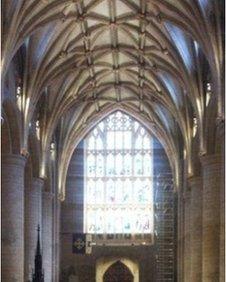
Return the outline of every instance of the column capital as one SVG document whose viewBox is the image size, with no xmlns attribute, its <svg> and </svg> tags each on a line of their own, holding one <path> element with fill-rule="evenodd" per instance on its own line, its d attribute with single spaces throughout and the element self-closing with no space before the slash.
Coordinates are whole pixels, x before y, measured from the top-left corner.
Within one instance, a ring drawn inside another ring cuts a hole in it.
<svg viewBox="0 0 226 282">
<path fill-rule="evenodd" d="M 44 184 L 44 180 L 41 178 L 37 177 L 33 177 L 32 180 L 32 185 L 31 185 L 29 190 L 31 191 L 29 192 L 36 193 L 40 194 L 43 190 Z"/>
<path fill-rule="evenodd" d="M 25 157 L 25 158 L 29 158 L 30 154 L 26 148 L 22 148 L 21 151 L 21 155 Z"/>
<path fill-rule="evenodd" d="M 61 193 L 58 193 L 58 199 L 61 203 L 62 202 L 65 200 L 65 196 L 63 192 L 59 192 Z"/>
<path fill-rule="evenodd" d="M 3 168 L 5 164 L 6 165 L 13 165 L 21 167 L 21 166 L 25 166 L 27 159 L 27 158 L 19 154 L 2 154 L 1 159 L 1 160 L 3 164 Z"/>
<path fill-rule="evenodd" d="M 220 154 L 212 154 L 210 155 L 206 155 L 200 156 L 200 159 L 202 166 L 207 166 L 212 165 L 221 164 L 222 160 L 222 158 Z"/>
<path fill-rule="evenodd" d="M 32 181 L 36 186 L 36 183 L 39 187 L 40 186 L 44 185 L 44 181 L 46 181 L 42 178 L 38 177 L 33 177 Z"/>
</svg>

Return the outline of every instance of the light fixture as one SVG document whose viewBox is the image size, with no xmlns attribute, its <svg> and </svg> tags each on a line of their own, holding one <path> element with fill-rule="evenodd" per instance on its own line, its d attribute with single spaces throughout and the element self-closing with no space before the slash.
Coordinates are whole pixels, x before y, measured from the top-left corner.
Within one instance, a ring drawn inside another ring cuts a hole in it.
<svg viewBox="0 0 226 282">
<path fill-rule="evenodd" d="M 56 145 L 53 141 L 50 145 L 50 151 L 51 157 L 54 161 L 55 157 L 56 149 Z"/>
<path fill-rule="evenodd" d="M 50 151 L 53 152 L 55 151 L 55 143 L 53 141 L 50 146 Z"/>
<path fill-rule="evenodd" d="M 20 98 L 22 93 L 22 89 L 20 85 L 19 84 L 16 88 L 16 98 L 19 99 Z"/>
<path fill-rule="evenodd" d="M 212 88 L 211 83 L 208 82 L 206 86 L 206 108 L 209 104 L 212 93 Z"/>
<path fill-rule="evenodd" d="M 196 136 L 198 124 L 197 123 L 197 119 L 195 116 L 193 119 L 193 137 L 195 137 Z"/>
<path fill-rule="evenodd" d="M 39 140 L 40 140 L 40 122 L 38 119 L 35 124 L 36 131 L 36 135 Z"/>
</svg>

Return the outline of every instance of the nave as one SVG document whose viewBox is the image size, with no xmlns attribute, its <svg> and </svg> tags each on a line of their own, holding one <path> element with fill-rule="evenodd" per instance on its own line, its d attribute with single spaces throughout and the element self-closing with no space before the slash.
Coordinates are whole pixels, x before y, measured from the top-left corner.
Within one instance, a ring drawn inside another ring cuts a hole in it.
<svg viewBox="0 0 226 282">
<path fill-rule="evenodd" d="M 209 282 L 225 280 L 225 108 L 224 64 L 225 26 L 224 0 L 218 0 L 2 0 L 1 120 L 1 222 L 2 254 L 1 277 L 4 282 L 40 281 L 49 282 L 91 282 L 114 281 L 165 282 L 169 281 L 188 282 Z"/>
</svg>

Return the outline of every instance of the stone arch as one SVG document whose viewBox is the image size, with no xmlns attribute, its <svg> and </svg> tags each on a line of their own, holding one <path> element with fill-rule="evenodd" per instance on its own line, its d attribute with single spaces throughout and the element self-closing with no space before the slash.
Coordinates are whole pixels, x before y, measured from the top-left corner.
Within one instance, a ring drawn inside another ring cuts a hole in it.
<svg viewBox="0 0 226 282">
<path fill-rule="evenodd" d="M 135 260 L 127 259 L 129 258 L 117 257 L 113 257 L 111 258 L 101 258 L 97 260 L 96 265 L 96 282 L 103 282 L 104 275 L 109 268 L 110 267 L 118 261 L 125 265 L 130 271 L 132 274 L 134 278 L 134 282 L 139 282 L 139 264 Z"/>
<path fill-rule="evenodd" d="M 178 183 L 177 179 L 178 177 L 178 172 L 177 153 L 171 143 L 169 139 L 162 135 L 162 131 L 157 129 L 153 127 L 151 121 L 147 122 L 147 120 L 141 115 L 129 108 L 117 105 L 113 107 L 108 108 L 101 112 L 97 113 L 87 125 L 86 127 L 81 129 L 77 131 L 73 138 L 70 137 L 69 139 L 73 140 L 73 144 L 71 142 L 66 153 L 63 154 L 67 157 L 62 160 L 61 164 L 63 169 L 60 168 L 62 172 L 59 177 L 58 189 L 59 193 L 59 198 L 64 201 L 65 197 L 65 186 L 67 173 L 70 161 L 73 153 L 75 149 L 81 140 L 85 138 L 85 137 L 98 123 L 109 115 L 118 110 L 130 116 L 135 119 L 144 126 L 149 133 L 157 138 L 162 145 L 165 151 L 170 164 L 171 169 L 173 173 L 173 176 L 175 180 L 175 183 Z"/>
</svg>

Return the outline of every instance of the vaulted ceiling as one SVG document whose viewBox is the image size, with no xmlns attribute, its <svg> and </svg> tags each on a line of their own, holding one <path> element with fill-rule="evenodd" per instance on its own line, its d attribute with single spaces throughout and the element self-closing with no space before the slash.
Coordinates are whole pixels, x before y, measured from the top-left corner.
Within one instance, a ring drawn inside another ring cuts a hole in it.
<svg viewBox="0 0 226 282">
<path fill-rule="evenodd" d="M 222 79 L 223 67 L 222 34 L 222 17 L 221 12 L 223 1 L 206 0 L 39 0 L 3 0 L 3 28 L 2 71 L 3 85 L 10 80 L 10 68 L 14 58 L 19 56 L 22 63 L 14 81 L 22 85 L 22 98 L 18 101 L 14 92 L 3 90 L 3 100 L 11 99 L 16 101 L 21 122 L 21 149 L 28 150 L 28 138 L 33 124 L 39 118 L 41 155 L 40 166 L 40 174 L 45 174 L 45 167 L 49 156 L 48 152 L 53 139 L 57 134 L 59 169 L 59 190 L 63 192 L 67 166 L 75 146 L 97 121 L 116 109 L 124 110 L 143 122 L 160 140 L 165 147 L 175 174 L 178 176 L 181 154 L 188 159 L 188 173 L 192 174 L 194 169 L 192 161 L 194 119 L 197 123 L 198 131 L 197 140 L 199 152 L 203 153 L 208 150 L 208 135 L 207 124 L 211 128 L 210 121 L 215 117 L 223 117 L 223 98 Z M 211 82 L 212 93 L 211 102 L 213 106 L 211 115 L 208 110 L 205 84 Z"/>
</svg>

